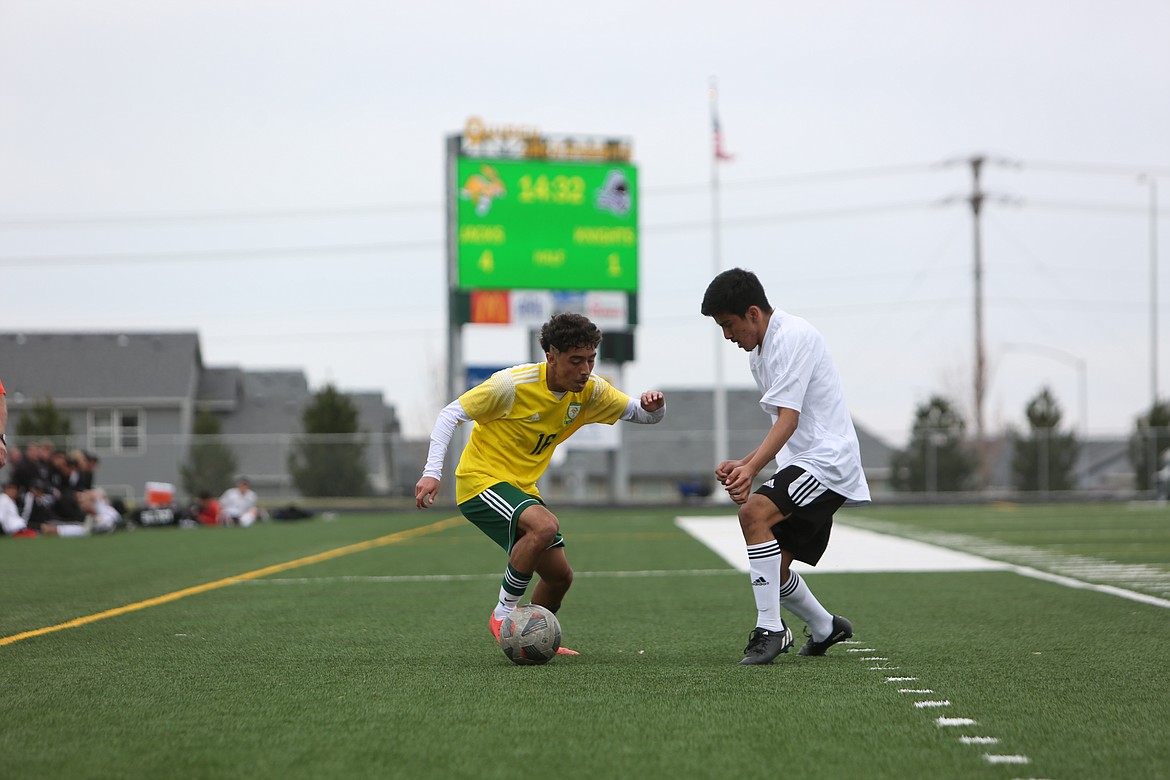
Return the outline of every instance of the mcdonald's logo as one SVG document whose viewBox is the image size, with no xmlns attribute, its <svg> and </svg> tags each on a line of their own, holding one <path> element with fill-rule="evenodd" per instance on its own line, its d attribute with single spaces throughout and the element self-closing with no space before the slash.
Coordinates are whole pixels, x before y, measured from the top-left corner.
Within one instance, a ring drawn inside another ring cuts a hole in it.
<svg viewBox="0 0 1170 780">
<path fill-rule="evenodd" d="M 490 290 L 486 291 L 472 291 L 470 301 L 470 322 L 477 324 L 508 324 L 510 320 L 509 299 L 509 292 L 505 290 Z"/>
</svg>

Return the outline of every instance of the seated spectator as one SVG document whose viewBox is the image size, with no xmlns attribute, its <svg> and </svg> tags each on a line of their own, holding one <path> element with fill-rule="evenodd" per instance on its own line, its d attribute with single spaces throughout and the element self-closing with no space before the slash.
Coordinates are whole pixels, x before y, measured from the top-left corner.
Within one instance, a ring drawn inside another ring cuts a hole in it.
<svg viewBox="0 0 1170 780">
<path fill-rule="evenodd" d="M 217 526 L 221 521 L 221 513 L 220 502 L 213 497 L 209 491 L 201 491 L 198 496 L 197 503 L 192 507 L 191 513 L 195 520 L 204 525 Z"/>
<path fill-rule="evenodd" d="M 89 452 L 79 449 L 75 449 L 69 452 L 69 458 L 74 465 L 76 477 L 74 485 L 77 491 L 88 490 L 95 488 L 95 474 L 98 458 Z"/>
<path fill-rule="evenodd" d="M 55 450 L 51 456 L 50 482 L 55 501 L 53 511 L 56 518 L 67 523 L 82 523 L 85 518 L 85 513 L 79 503 L 79 490 L 78 485 L 80 474 L 73 459 L 63 450 Z"/>
<path fill-rule="evenodd" d="M 25 520 L 18 508 L 17 501 L 19 497 L 19 486 L 15 481 L 9 480 L 4 484 L 3 491 L 0 495 L 0 528 L 4 535 L 16 537 L 37 537 L 36 531 L 29 529 Z"/>
<path fill-rule="evenodd" d="M 41 480 L 36 480 L 19 498 L 18 506 L 21 515 L 29 529 L 39 532 L 44 524 L 51 522 L 55 519 L 54 510 L 55 500 L 49 485 Z"/>
<path fill-rule="evenodd" d="M 257 504 L 258 498 L 256 493 L 251 489 L 248 477 L 240 476 L 237 480 L 236 486 L 225 491 L 219 500 L 221 516 L 221 522 L 226 525 L 237 525 L 243 527 L 247 527 L 255 523 L 261 514 Z"/>
<path fill-rule="evenodd" d="M 22 496 L 28 493 L 35 482 L 49 483 L 50 469 L 49 459 L 52 449 L 51 443 L 43 441 L 36 441 L 26 445 L 22 459 L 16 464 L 11 476 L 19 485 Z"/>
<path fill-rule="evenodd" d="M 110 504 L 103 490 L 97 489 L 77 493 L 79 505 L 84 514 L 83 522 L 71 522 L 57 521 L 46 523 L 42 526 L 42 533 L 46 535 L 55 535 L 61 537 L 79 537 L 114 532 L 122 522 L 122 517 Z"/>
</svg>

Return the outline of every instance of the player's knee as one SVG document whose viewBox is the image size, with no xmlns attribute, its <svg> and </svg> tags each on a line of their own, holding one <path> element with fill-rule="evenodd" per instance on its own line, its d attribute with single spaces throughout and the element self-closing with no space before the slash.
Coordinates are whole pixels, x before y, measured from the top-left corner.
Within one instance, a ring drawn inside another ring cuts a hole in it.
<svg viewBox="0 0 1170 780">
<path fill-rule="evenodd" d="M 542 543 L 546 546 L 551 545 L 555 540 L 556 536 L 559 531 L 559 523 L 556 517 L 549 513 L 532 518 L 527 524 L 526 534 L 532 534 L 534 539 Z"/>
<path fill-rule="evenodd" d="M 738 515 L 741 528 L 746 537 L 752 532 L 770 528 L 777 520 L 776 513 L 769 502 L 758 502 L 750 500 L 740 507 Z"/>
</svg>

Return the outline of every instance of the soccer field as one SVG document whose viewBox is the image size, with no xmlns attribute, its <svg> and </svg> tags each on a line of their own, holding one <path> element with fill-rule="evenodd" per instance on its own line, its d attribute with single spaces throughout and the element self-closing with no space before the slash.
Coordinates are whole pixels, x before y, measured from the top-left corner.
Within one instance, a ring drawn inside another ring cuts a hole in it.
<svg viewBox="0 0 1170 780">
<path fill-rule="evenodd" d="M 1164 507 L 1078 506 L 911 508 L 870 507 L 838 513 L 842 525 L 948 547 L 999 562 L 988 571 L 830 571 L 835 547 L 806 579 L 826 607 L 853 620 L 857 636 L 820 659 L 783 655 L 769 668 L 737 665 L 756 613 L 745 575 L 675 523 L 679 515 L 728 515 L 729 509 L 570 509 L 559 512 L 577 578 L 560 616 L 566 645 L 582 652 L 538 667 L 515 667 L 504 658 L 486 630 L 503 563 L 502 553 L 468 523 L 439 509 L 265 524 L 249 529 L 158 529 L 79 539 L 0 540 L 0 723 L 0 776 L 39 778 L 501 778 L 534 773 L 566 778 L 804 776 L 822 778 L 1170 778 L 1170 510 Z"/>
</svg>

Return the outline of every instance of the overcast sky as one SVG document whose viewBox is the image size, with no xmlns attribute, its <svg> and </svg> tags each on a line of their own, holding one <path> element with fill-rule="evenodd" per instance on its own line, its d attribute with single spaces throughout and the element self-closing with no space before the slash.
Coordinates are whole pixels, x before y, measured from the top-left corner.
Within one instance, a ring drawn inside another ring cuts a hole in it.
<svg viewBox="0 0 1170 780">
<path fill-rule="evenodd" d="M 725 146 L 735 159 L 721 165 L 722 267 L 743 266 L 760 274 L 776 307 L 808 318 L 824 333 L 842 372 L 855 420 L 897 444 L 905 440 L 915 407 L 940 392 L 971 412 L 974 352 L 970 157 L 987 154 L 984 236 L 988 427 L 1022 423 L 1024 405 L 1047 383 L 1073 426 L 1082 424 L 1081 378 L 1087 390 L 1087 423 L 1092 433 L 1126 433 L 1151 403 L 1150 187 L 1137 172 L 1160 173 L 1159 390 L 1170 396 L 1170 4 L 1164 0 L 1064 1 L 722 2 L 458 3 L 139 0 L 5 0 L 0 12 L 0 330 L 198 330 L 206 365 L 305 369 L 312 385 L 382 391 L 412 434 L 425 435 L 445 398 L 444 140 L 475 114 L 491 124 L 531 125 L 545 132 L 630 137 L 642 185 L 638 359 L 624 370 L 625 390 L 710 387 L 719 347 L 729 386 L 751 387 L 746 355 L 717 341 L 698 304 L 715 267 L 711 227 L 709 82 L 716 77 Z M 467 329 L 466 362 L 504 365 L 529 358 L 525 332 L 481 326 Z"/>
</svg>

